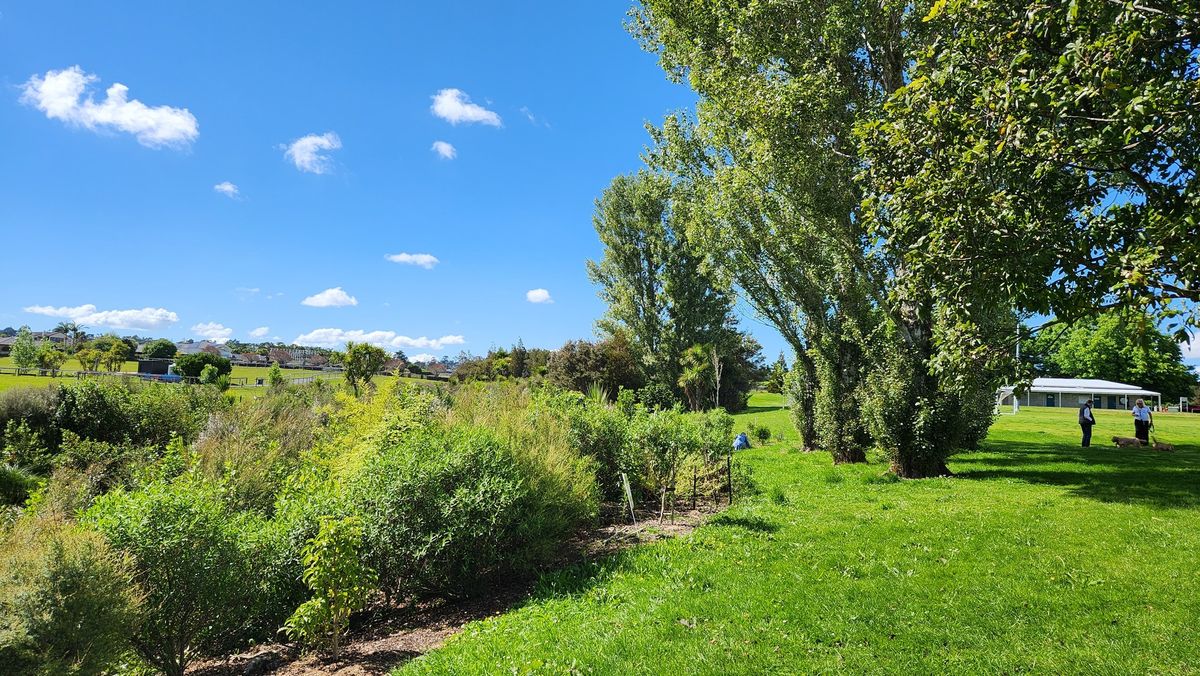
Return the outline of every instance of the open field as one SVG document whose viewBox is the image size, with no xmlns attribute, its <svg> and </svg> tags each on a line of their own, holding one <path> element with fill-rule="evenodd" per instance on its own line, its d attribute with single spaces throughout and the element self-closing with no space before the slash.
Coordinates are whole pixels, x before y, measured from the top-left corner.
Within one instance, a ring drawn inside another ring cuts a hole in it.
<svg viewBox="0 0 1200 676">
<path fill-rule="evenodd" d="M 953 478 L 904 482 L 893 479 L 879 456 L 866 465 L 832 467 L 827 454 L 795 452 L 795 438 L 739 454 L 754 470 L 762 495 L 741 501 L 689 536 L 645 546 L 544 577 L 532 599 L 516 610 L 472 625 L 441 649 L 407 663 L 398 673 L 702 673 L 801 673 L 821 671 L 860 673 L 1147 673 L 1193 673 L 1200 662 L 1200 574 L 1200 415 L 1160 415 L 1159 438 L 1177 444 L 1177 453 L 1115 448 L 1102 442 L 1115 434 L 1132 435 L 1127 412 L 1099 411 L 1092 449 L 1080 449 L 1074 409 L 1029 410 L 1000 417 L 981 450 L 952 458 Z M 774 428 L 785 423 L 778 396 L 756 395 L 742 421 L 756 420 Z"/>
</svg>

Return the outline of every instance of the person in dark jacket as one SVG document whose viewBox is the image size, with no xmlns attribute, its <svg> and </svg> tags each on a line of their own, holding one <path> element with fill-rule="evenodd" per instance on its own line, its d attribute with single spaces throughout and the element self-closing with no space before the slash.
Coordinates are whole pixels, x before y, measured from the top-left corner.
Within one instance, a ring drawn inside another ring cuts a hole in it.
<svg viewBox="0 0 1200 676">
<path fill-rule="evenodd" d="M 1092 410 L 1092 402 L 1089 398 L 1079 409 L 1078 420 L 1082 430 L 1082 447 L 1089 447 L 1091 439 L 1092 429 L 1095 424 L 1095 419 Z"/>
</svg>

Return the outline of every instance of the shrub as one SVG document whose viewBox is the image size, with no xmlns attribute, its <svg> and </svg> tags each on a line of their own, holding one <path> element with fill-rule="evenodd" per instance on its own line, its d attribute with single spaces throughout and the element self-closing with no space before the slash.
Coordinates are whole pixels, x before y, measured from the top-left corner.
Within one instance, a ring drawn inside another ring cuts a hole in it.
<svg viewBox="0 0 1200 676">
<path fill-rule="evenodd" d="M 51 450 L 45 447 L 40 434 L 25 421 L 9 420 L 3 430 L 0 436 L 3 446 L 3 453 L 0 458 L 10 464 L 38 474 L 44 474 L 48 471 L 54 455 Z"/>
<path fill-rule="evenodd" d="M 632 475 L 630 481 L 637 481 L 637 459 L 629 457 L 629 447 L 626 441 L 628 430 L 628 419 L 621 410 L 589 399 L 581 405 L 571 407 L 569 419 L 570 425 L 570 443 L 579 453 L 597 460 L 597 479 L 602 495 L 609 499 L 618 499 L 621 495 L 620 473 L 625 472 Z"/>
<path fill-rule="evenodd" d="M 522 503 L 530 497 L 509 449 L 491 434 L 479 429 L 463 428 L 410 435 L 403 444 L 372 457 L 346 490 L 354 513 L 362 515 L 369 562 L 378 572 L 382 586 L 390 593 L 443 593 L 452 595 L 468 592 L 493 575 L 508 568 L 522 544 L 515 532 L 519 531 Z"/>
<path fill-rule="evenodd" d="M 766 443 L 770 441 L 772 434 L 770 429 L 764 425 L 756 423 L 751 423 L 750 427 L 751 435 L 761 443 Z"/>
<path fill-rule="evenodd" d="M 282 370 L 278 362 L 273 362 L 271 366 L 268 370 L 267 379 L 269 386 L 273 387 L 279 387 L 285 383 L 285 379 L 282 373 Z"/>
<path fill-rule="evenodd" d="M 199 352 L 194 354 L 180 355 L 175 362 L 175 372 L 182 376 L 192 378 L 199 378 L 205 366 L 210 365 L 216 368 L 219 374 L 229 375 L 233 369 L 230 360 L 219 355 L 205 352 Z"/>
<path fill-rule="evenodd" d="M 50 449 L 56 449 L 58 444 L 57 427 L 55 417 L 60 389 L 56 384 L 45 388 L 13 388 L 0 392 L 0 432 L 8 431 L 10 423 L 26 425 L 28 431 L 38 436 L 41 444 Z M 8 442 L 6 438 L 0 438 L 0 450 L 4 450 Z"/>
<path fill-rule="evenodd" d="M 0 505 L 23 505 L 37 485 L 37 479 L 28 472 L 12 465 L 0 465 Z"/>
<path fill-rule="evenodd" d="M 57 430 L 70 431 L 84 438 L 118 444 L 165 446 L 176 435 L 187 442 L 194 440 L 210 412 L 223 406 L 219 395 L 204 388 L 188 388 L 172 384 L 87 379 L 60 389 L 54 423 Z"/>
<path fill-rule="evenodd" d="M 318 534 L 303 549 L 304 581 L 313 592 L 313 597 L 300 606 L 284 626 L 289 634 L 309 645 L 325 645 L 336 655 L 350 615 L 363 607 L 372 589 L 373 572 L 361 562 L 363 532 L 360 520 L 353 516 L 341 519 L 323 518 Z"/>
<path fill-rule="evenodd" d="M 172 676 L 182 676 L 187 663 L 197 652 L 219 648 L 246 631 L 246 608 L 254 598 L 256 586 L 243 543 L 240 520 L 226 509 L 216 488 L 200 481 L 183 479 L 174 483 L 157 482 L 138 492 L 114 491 L 100 497 L 84 516 L 84 523 L 98 530 L 113 547 L 132 556 L 135 579 L 146 595 L 145 609 L 133 642 L 139 654 L 152 666 Z"/>
<path fill-rule="evenodd" d="M 219 374 L 217 367 L 212 364 L 205 364 L 201 370 L 198 379 L 201 384 L 214 384 Z"/>
<path fill-rule="evenodd" d="M 129 560 L 113 553 L 100 536 L 56 521 L 24 519 L 9 534 L 0 554 L 0 662 L 8 674 L 104 673 L 112 669 L 128 647 L 128 640 L 136 621 L 140 598 L 132 583 Z"/>
<path fill-rule="evenodd" d="M 662 410 L 669 409 L 678 403 L 674 393 L 670 387 L 662 383 L 652 383 L 642 388 L 637 391 L 637 400 L 647 408 L 653 410 Z"/>
<path fill-rule="evenodd" d="M 660 519 L 666 510 L 667 494 L 675 492 L 679 469 L 685 460 L 699 451 L 699 436 L 695 425 L 677 409 L 639 414 L 631 423 L 629 441 L 633 449 L 640 452 L 645 462 L 645 479 L 660 499 Z"/>
</svg>

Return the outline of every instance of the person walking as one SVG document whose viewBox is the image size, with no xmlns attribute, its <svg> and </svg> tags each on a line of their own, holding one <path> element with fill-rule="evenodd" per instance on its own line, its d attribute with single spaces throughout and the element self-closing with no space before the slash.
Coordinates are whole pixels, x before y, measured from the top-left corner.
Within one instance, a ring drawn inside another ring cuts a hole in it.
<svg viewBox="0 0 1200 676">
<path fill-rule="evenodd" d="M 1086 448 L 1090 446 L 1092 429 L 1095 424 L 1095 419 L 1092 410 L 1092 402 L 1089 398 L 1079 409 L 1078 420 L 1082 430 L 1082 447 Z"/>
<path fill-rule="evenodd" d="M 1149 445 L 1149 434 L 1153 421 L 1151 410 L 1145 405 L 1144 400 L 1139 398 L 1136 402 L 1132 410 L 1132 414 L 1135 422 L 1135 436 L 1146 445 Z"/>
</svg>

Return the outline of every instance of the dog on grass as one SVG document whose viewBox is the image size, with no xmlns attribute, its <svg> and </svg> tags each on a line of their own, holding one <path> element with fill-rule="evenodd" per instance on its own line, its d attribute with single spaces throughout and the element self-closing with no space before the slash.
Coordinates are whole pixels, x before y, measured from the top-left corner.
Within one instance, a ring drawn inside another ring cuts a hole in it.
<svg viewBox="0 0 1200 676">
<path fill-rule="evenodd" d="M 1129 447 L 1139 447 L 1143 446 L 1143 442 L 1139 438 L 1134 438 L 1114 436 L 1112 440 L 1115 445 L 1122 448 Z"/>
<path fill-rule="evenodd" d="M 1166 452 L 1174 452 L 1175 449 L 1173 445 L 1164 442 L 1158 441 L 1153 442 L 1153 448 L 1156 450 Z"/>
</svg>

